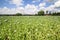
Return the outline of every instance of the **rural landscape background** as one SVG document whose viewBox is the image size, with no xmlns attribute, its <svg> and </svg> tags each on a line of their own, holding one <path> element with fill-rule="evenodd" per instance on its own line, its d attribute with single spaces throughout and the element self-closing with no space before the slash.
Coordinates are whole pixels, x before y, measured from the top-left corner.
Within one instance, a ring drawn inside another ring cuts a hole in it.
<svg viewBox="0 0 60 40">
<path fill-rule="evenodd" d="M 60 40 L 60 0 L 0 0 L 0 40 Z"/>
</svg>

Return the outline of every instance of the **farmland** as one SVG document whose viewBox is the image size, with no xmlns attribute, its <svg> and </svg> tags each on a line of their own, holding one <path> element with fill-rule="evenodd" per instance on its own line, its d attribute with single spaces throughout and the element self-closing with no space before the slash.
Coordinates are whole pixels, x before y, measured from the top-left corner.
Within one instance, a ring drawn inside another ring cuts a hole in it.
<svg viewBox="0 0 60 40">
<path fill-rule="evenodd" d="M 9 40 L 7 39 L 12 40 L 60 40 L 60 16 L 0 16 L 0 40 Z"/>
</svg>

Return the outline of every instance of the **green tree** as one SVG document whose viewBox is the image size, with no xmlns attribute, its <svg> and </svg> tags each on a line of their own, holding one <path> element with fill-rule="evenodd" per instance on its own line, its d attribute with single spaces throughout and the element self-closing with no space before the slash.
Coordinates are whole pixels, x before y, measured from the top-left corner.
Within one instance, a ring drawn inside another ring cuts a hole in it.
<svg viewBox="0 0 60 40">
<path fill-rule="evenodd" d="M 60 15 L 60 12 L 55 13 L 57 12 L 51 14 L 55 16 L 56 16 Z"/>
<path fill-rule="evenodd" d="M 41 15 L 39 16 L 44 15 L 44 11 L 42 10 L 38 12 L 38 15 Z"/>
<path fill-rule="evenodd" d="M 34 16 L 38 16 L 38 12 L 37 14 L 36 12 Z"/>
<path fill-rule="evenodd" d="M 16 16 L 22 16 L 22 14 L 20 13 L 16 13 Z"/>
</svg>

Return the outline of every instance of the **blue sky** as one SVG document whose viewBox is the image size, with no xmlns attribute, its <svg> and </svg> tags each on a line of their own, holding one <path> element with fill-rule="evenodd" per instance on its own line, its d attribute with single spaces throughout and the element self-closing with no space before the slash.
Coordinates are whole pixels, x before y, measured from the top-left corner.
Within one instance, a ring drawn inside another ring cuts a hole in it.
<svg viewBox="0 0 60 40">
<path fill-rule="evenodd" d="M 6 6 L 6 7 L 11 8 L 15 8 L 17 6 L 15 4 L 11 4 L 8 2 L 12 0 L 0 0 L 0 7 L 2 8 Z M 23 6 L 23 7 L 27 5 L 28 4 L 33 4 L 38 6 L 39 4 L 44 2 L 44 0 L 37 1 L 34 3 L 31 2 L 36 0 L 23 0 L 23 5 L 19 5 L 22 6 Z M 54 4 L 52 3 L 46 2 L 46 6 L 50 6 L 48 5 Z"/>
<path fill-rule="evenodd" d="M 11 14 L 19 12 L 25 14 L 26 13 L 31 14 L 29 13 L 33 14 L 37 13 L 39 10 L 43 10 L 46 11 L 44 10 L 52 11 L 52 10 L 56 11 L 56 10 L 60 11 L 60 0 L 0 0 L 0 14 L 7 14 L 5 13 Z M 3 12 L 6 11 L 6 13 Z M 13 11 L 13 9 L 14 9 L 14 10 Z M 2 11 L 1 12 L 1 10 L 2 10 Z M 7 10 L 8 10 L 8 11 L 7 12 Z"/>
</svg>

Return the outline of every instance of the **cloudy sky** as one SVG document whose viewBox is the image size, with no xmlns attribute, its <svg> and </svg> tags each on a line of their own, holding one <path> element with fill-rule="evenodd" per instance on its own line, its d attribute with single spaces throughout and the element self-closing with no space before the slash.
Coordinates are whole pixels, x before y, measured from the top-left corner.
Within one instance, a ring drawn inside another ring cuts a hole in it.
<svg viewBox="0 0 60 40">
<path fill-rule="evenodd" d="M 47 11 L 45 10 L 51 11 L 55 11 L 60 12 L 60 0 L 0 0 L 0 14 L 13 14 L 17 13 L 28 14 L 35 14 L 40 10 L 42 10 Z"/>
</svg>

